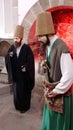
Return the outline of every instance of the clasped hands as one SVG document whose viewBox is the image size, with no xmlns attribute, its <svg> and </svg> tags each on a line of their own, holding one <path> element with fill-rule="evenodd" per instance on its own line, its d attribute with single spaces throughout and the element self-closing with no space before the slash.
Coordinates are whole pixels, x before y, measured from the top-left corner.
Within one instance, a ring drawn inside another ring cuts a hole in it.
<svg viewBox="0 0 73 130">
<path fill-rule="evenodd" d="M 46 80 L 43 81 L 43 85 L 44 91 L 43 89 L 44 93 L 44 97 L 49 97 L 50 98 L 55 97 L 59 94 L 52 91 L 54 90 L 50 88 L 52 88 L 51 84 L 50 86 Z"/>
</svg>

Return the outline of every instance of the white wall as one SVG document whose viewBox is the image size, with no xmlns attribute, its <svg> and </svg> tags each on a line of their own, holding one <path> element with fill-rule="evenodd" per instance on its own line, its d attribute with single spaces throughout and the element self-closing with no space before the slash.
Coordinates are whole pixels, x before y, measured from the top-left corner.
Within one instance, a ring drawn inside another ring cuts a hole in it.
<svg viewBox="0 0 73 130">
<path fill-rule="evenodd" d="M 18 0 L 18 17 L 19 15 L 18 20 L 20 25 L 24 17 L 32 6 L 39 0 Z"/>
<path fill-rule="evenodd" d="M 0 34 L 1 36 L 4 32 L 4 0 L 0 0 Z"/>
<path fill-rule="evenodd" d="M 38 0 L 0 0 L 0 37 L 6 37 L 10 36 L 8 37 L 12 36 L 16 25 L 18 24 L 22 24 L 21 23 L 24 17 L 29 10 Z"/>
<path fill-rule="evenodd" d="M 12 36 L 12 34 L 16 25 L 18 24 L 18 0 L 0 0 L 0 37 L 6 37 L 10 36 L 8 37 Z"/>
</svg>

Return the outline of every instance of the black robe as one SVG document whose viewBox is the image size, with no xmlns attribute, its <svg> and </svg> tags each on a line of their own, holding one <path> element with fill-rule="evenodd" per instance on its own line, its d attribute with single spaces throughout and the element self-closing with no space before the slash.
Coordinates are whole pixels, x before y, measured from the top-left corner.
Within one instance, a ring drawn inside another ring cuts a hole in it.
<svg viewBox="0 0 73 130">
<path fill-rule="evenodd" d="M 14 104 L 16 109 L 21 111 L 25 111 L 29 109 L 30 107 L 31 96 L 31 92 L 34 86 L 35 82 L 35 71 L 34 58 L 33 53 L 30 47 L 28 46 L 30 45 L 23 44 L 20 51 L 18 59 L 16 54 L 16 50 L 13 44 L 9 50 L 9 54 L 12 50 L 13 52 L 13 57 L 9 58 L 11 59 L 12 73 L 14 85 Z M 26 68 L 26 72 L 22 72 L 21 69 L 22 71 L 22 66 Z"/>
</svg>

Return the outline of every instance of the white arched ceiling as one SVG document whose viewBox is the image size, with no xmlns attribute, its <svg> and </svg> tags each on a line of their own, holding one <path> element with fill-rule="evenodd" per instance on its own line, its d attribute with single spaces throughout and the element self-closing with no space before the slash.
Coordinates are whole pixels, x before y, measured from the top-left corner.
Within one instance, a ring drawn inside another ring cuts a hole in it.
<svg viewBox="0 0 73 130">
<path fill-rule="evenodd" d="M 39 13 L 51 8 L 58 6 L 73 6 L 73 0 L 44 0 L 46 1 L 42 0 L 38 0 L 29 10 L 25 16 L 24 16 L 21 24 L 25 27 L 25 40 L 26 42 L 28 38 L 28 34 L 30 29 L 32 25 L 36 19 L 36 18 Z"/>
<path fill-rule="evenodd" d="M 22 0 L 18 0 L 18 20 L 20 25 L 22 21 L 24 16 L 26 15 L 29 10 L 38 0 L 26 0 L 28 1 Z M 24 1 L 25 1 L 25 2 L 24 3 Z"/>
</svg>

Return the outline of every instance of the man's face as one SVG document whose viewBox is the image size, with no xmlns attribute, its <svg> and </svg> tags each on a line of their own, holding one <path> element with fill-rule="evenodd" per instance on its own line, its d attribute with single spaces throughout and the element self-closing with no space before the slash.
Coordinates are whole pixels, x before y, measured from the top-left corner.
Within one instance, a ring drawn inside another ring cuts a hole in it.
<svg viewBox="0 0 73 130">
<path fill-rule="evenodd" d="M 17 49 L 21 44 L 21 38 L 17 37 L 15 37 L 14 40 L 14 45 Z"/>
<path fill-rule="evenodd" d="M 47 37 L 45 36 L 38 36 L 38 41 L 44 43 L 42 44 L 46 44 L 47 40 Z"/>
<path fill-rule="evenodd" d="M 50 45 L 50 43 L 48 35 L 44 35 L 42 36 L 38 36 L 38 40 L 40 44 L 41 47 L 45 47 Z"/>
</svg>

